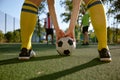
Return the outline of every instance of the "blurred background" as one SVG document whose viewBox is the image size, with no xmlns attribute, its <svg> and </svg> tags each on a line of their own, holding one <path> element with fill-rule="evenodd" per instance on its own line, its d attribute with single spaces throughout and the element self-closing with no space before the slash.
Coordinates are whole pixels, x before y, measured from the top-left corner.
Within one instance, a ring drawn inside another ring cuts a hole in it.
<svg viewBox="0 0 120 80">
<path fill-rule="evenodd" d="M 20 13 L 22 5 L 24 1 L 25 0 L 0 0 L 0 43 L 19 43 L 21 42 L 20 31 Z M 120 44 L 120 0 L 102 0 L 102 1 L 104 5 L 107 17 L 107 24 L 108 42 L 110 44 Z M 71 12 L 72 8 L 71 0 L 55 0 L 55 7 L 57 15 L 58 21 L 59 24 L 61 29 L 65 31 L 68 29 L 70 17 Z M 46 1 L 47 0 L 43 0 L 43 1 L 39 8 L 38 18 L 34 32 L 32 39 L 32 42 L 39 43 L 45 43 L 45 34 L 44 23 L 44 19 L 46 18 L 46 14 L 48 11 L 48 7 Z M 83 35 L 81 31 L 81 17 L 83 16 L 81 12 L 85 7 L 84 2 L 82 2 L 81 8 L 79 14 L 75 29 L 76 38 L 77 42 L 81 44 L 83 41 Z M 91 24 L 90 23 L 89 32 L 89 36 L 90 44 L 96 44 L 97 42 L 96 35 L 95 37 L 94 30 Z M 56 35 L 54 33 L 54 39 Z M 50 40 L 50 37 L 49 38 Z"/>
</svg>

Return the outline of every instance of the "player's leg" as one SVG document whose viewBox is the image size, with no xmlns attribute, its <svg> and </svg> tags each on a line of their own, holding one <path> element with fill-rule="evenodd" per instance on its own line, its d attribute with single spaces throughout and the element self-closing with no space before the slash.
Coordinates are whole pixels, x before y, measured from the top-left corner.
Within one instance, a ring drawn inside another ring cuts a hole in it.
<svg viewBox="0 0 120 80">
<path fill-rule="evenodd" d="M 52 28 L 51 30 L 51 39 L 53 45 L 54 43 L 54 33 Z"/>
<path fill-rule="evenodd" d="M 31 39 L 34 29 L 34 28 L 36 24 L 37 19 L 38 7 L 40 3 L 42 0 L 25 0 L 22 7 L 20 20 L 21 34 L 22 46 L 21 47 L 22 49 L 20 54 L 19 55 L 19 59 L 29 59 L 31 55 L 30 56 L 32 46 L 31 43 Z"/>
<path fill-rule="evenodd" d="M 81 45 L 85 45 L 86 41 L 85 43 L 85 28 L 84 26 L 82 30 L 83 36 L 83 44 Z"/>
<path fill-rule="evenodd" d="M 84 35 L 85 40 L 84 41 L 85 45 L 89 45 L 89 39 L 88 32 L 85 32 Z"/>
<path fill-rule="evenodd" d="M 46 39 L 48 45 L 48 34 L 46 34 Z"/>
<path fill-rule="evenodd" d="M 89 45 L 89 41 L 88 30 L 88 26 L 84 26 L 83 28 L 83 32 L 84 38 L 83 45 Z"/>
<path fill-rule="evenodd" d="M 94 28 L 98 41 L 98 50 L 100 54 L 100 60 L 103 61 L 109 61 L 107 62 L 111 61 L 111 58 L 109 50 L 107 44 L 107 30 L 106 26 L 107 28 L 106 21 L 106 17 L 105 13 L 104 8 L 101 1 L 99 0 L 84 0 L 87 5 L 87 7 L 89 11 L 91 19 L 92 24 Z"/>
<path fill-rule="evenodd" d="M 54 36 L 55 35 L 51 34 L 52 44 L 54 44 Z"/>
<path fill-rule="evenodd" d="M 49 8 L 50 15 L 52 19 L 53 24 L 56 32 L 56 40 L 60 39 L 62 37 L 65 35 L 63 31 L 61 30 L 60 30 L 57 19 L 55 10 L 54 5 L 54 0 L 47 0 L 48 4 L 48 8 Z"/>
<path fill-rule="evenodd" d="M 88 26 L 86 26 L 85 37 L 86 46 L 87 45 L 89 45 L 89 39 L 88 30 Z"/>
<path fill-rule="evenodd" d="M 46 40 L 48 45 L 48 38 L 49 32 L 48 31 L 50 30 L 46 29 Z"/>
</svg>

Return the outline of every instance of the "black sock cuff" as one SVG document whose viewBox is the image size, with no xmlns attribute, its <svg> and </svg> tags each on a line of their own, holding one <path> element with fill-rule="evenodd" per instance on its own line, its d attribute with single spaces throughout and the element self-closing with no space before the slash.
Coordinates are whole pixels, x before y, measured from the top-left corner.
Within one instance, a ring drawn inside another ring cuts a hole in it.
<svg viewBox="0 0 120 80">
<path fill-rule="evenodd" d="M 38 7 L 33 4 L 29 3 L 24 3 L 23 5 L 22 12 L 26 12 L 34 14 L 38 14 Z M 30 7 L 30 9 L 28 8 L 23 8 L 26 7 Z"/>
<path fill-rule="evenodd" d="M 88 4 L 87 9 L 88 9 L 96 5 L 101 4 L 103 3 L 100 1 L 95 1 L 95 2 Z"/>
</svg>

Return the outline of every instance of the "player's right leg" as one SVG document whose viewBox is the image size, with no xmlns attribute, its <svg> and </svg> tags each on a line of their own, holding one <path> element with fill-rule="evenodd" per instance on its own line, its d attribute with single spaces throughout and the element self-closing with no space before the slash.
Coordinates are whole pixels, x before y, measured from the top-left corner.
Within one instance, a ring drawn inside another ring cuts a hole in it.
<svg viewBox="0 0 120 80">
<path fill-rule="evenodd" d="M 26 60 L 24 59 L 29 59 L 31 57 L 35 56 L 35 54 L 33 50 L 32 51 L 31 39 L 34 29 L 34 28 L 36 24 L 37 19 L 38 7 L 40 3 L 42 0 L 25 0 L 23 4 L 21 12 L 20 21 L 21 35 L 22 44 L 21 45 L 21 51 L 18 58 L 18 59 L 22 60 L 20 59 Z"/>
<path fill-rule="evenodd" d="M 97 39 L 98 39 L 98 51 L 100 55 L 100 60 L 103 61 L 109 62 L 112 61 L 108 46 L 107 45 L 107 27 L 106 29 L 107 26 L 106 17 L 105 13 L 104 8 L 101 1 L 99 0 L 84 0 L 87 5 L 87 7 L 89 11 L 91 19 L 91 21 L 95 31 Z"/>
</svg>

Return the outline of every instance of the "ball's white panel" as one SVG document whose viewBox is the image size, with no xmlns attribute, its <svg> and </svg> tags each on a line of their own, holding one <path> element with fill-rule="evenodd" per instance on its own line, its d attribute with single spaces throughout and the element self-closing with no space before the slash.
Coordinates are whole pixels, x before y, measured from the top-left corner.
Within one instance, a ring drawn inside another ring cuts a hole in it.
<svg viewBox="0 0 120 80">
<path fill-rule="evenodd" d="M 71 55 L 71 54 L 76 47 L 76 42 L 73 42 L 73 39 L 69 37 L 64 37 L 60 39 L 59 39 L 57 43 L 56 44 L 56 49 L 59 54 L 62 55 Z M 65 54 L 66 50 L 69 50 L 70 53 L 68 54 L 68 52 L 66 53 Z M 61 46 L 58 46 L 58 44 L 61 45 Z M 68 42 L 69 40 L 70 44 Z M 62 45 L 61 44 L 62 41 Z M 60 44 L 59 43 L 60 41 Z"/>
</svg>

